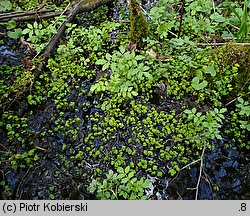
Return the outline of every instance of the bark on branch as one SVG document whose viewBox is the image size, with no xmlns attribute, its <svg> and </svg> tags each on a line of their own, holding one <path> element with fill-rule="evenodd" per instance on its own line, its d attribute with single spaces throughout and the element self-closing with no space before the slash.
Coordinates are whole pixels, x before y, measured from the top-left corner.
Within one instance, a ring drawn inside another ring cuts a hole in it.
<svg viewBox="0 0 250 216">
<path fill-rule="evenodd" d="M 13 20 L 17 22 L 21 22 L 34 20 L 43 19 L 54 18 L 52 17 L 60 16 L 62 12 L 55 12 L 52 10 L 48 10 L 46 11 L 40 11 L 36 13 L 37 12 L 29 12 L 31 13 L 26 12 L 20 14 L 12 15 L 8 16 L 8 15 L 0 17 L 0 21 L 2 22 L 6 22 L 10 20 Z M 70 11 L 66 11 L 65 14 L 68 14 L 69 12 Z"/>
<path fill-rule="evenodd" d="M 32 10 L 17 12 L 12 12 L 8 13 L 0 14 L 0 22 L 8 22 L 9 20 L 13 20 L 17 22 L 27 21 L 32 20 L 42 19 L 49 18 L 53 17 L 58 16 L 62 13 L 60 12 L 55 12 L 55 9 L 46 9 L 44 4 L 36 7 Z M 68 14 L 69 12 L 70 11 L 65 11 L 65 14 Z"/>
</svg>

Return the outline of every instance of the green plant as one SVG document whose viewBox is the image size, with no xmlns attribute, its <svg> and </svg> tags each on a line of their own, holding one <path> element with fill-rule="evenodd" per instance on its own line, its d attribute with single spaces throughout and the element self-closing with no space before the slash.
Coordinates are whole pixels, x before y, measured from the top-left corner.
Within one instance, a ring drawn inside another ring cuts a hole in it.
<svg viewBox="0 0 250 216">
<path fill-rule="evenodd" d="M 200 131 L 200 135 L 197 135 L 202 139 L 213 139 L 217 138 L 218 139 L 222 139 L 219 129 L 221 127 L 222 121 L 224 118 L 223 112 L 224 113 L 228 110 L 225 108 L 223 108 L 219 110 L 216 108 L 213 110 L 209 111 L 206 115 L 202 115 L 202 113 L 201 112 L 197 112 L 196 108 L 191 109 L 193 110 L 184 110 L 184 113 L 188 114 L 187 115 L 187 119 L 188 121 L 193 120 L 194 125 L 193 126 L 195 131 Z"/>
<path fill-rule="evenodd" d="M 172 37 L 173 32 L 177 30 L 177 23 L 176 19 L 172 19 L 172 17 L 176 15 L 174 4 L 177 1 L 173 0 L 166 1 L 164 0 L 160 0 L 158 4 L 160 5 L 157 7 L 153 7 L 150 11 L 149 15 L 151 19 L 151 22 L 150 27 L 151 31 L 149 32 L 153 32 L 157 33 L 155 34 L 160 40 L 168 38 L 171 34 Z"/>
<path fill-rule="evenodd" d="M 141 55 L 136 55 L 134 51 L 130 52 L 125 52 L 125 48 L 121 46 L 119 52 L 115 52 L 111 55 L 107 53 L 105 56 L 105 58 L 97 60 L 96 65 L 102 65 L 102 70 L 104 71 L 110 68 L 112 71 L 109 81 L 100 79 L 97 83 L 91 86 L 90 93 L 98 93 L 108 91 L 120 102 L 132 98 L 133 96 L 137 96 L 139 91 L 146 88 L 149 88 L 154 79 L 149 70 L 150 68 L 142 62 L 139 62 L 145 58 Z M 145 81 L 147 81 L 146 87 L 145 85 Z"/>
<path fill-rule="evenodd" d="M 7 30 L 7 35 L 11 38 L 20 38 L 22 35 L 22 29 L 20 28 L 16 28 L 16 22 L 12 20 L 9 21 L 5 24 L 7 25 L 5 25 L 8 31 Z"/>
<path fill-rule="evenodd" d="M 241 120 L 239 121 L 241 125 L 240 124 L 241 128 L 248 130 L 249 132 L 250 130 L 250 124 L 249 120 L 250 112 L 250 106 L 248 101 L 244 101 L 244 99 L 242 98 L 238 98 L 238 104 L 236 106 L 239 110 L 239 116 L 240 114 L 241 118 L 245 118 L 245 120 Z"/>
<path fill-rule="evenodd" d="M 28 168 L 26 167 L 32 168 L 35 161 L 39 160 L 39 156 L 35 153 L 36 149 L 32 149 L 28 151 L 27 151 L 22 154 L 21 154 L 18 153 L 14 154 L 10 152 L 5 156 L 9 156 L 8 161 L 9 162 L 10 162 L 12 169 L 17 170 L 19 168 Z"/>
<path fill-rule="evenodd" d="M 0 3 L 0 12 L 4 12 L 9 11 L 11 10 L 13 5 L 12 4 L 9 0 L 2 0 Z"/>
<path fill-rule="evenodd" d="M 51 36 L 57 32 L 56 26 L 63 22 L 65 20 L 65 16 L 64 16 L 57 18 L 54 24 L 55 25 L 48 25 L 45 27 L 42 23 L 38 23 L 36 20 L 33 24 L 28 23 L 26 28 L 22 30 L 22 34 L 24 35 L 28 35 L 27 41 L 31 41 L 34 45 L 36 49 L 38 52 L 42 50 L 46 43 L 51 37 Z"/>
<path fill-rule="evenodd" d="M 66 45 L 60 45 L 57 51 L 61 54 L 68 53 L 66 54 L 71 53 L 76 56 L 84 53 L 84 64 L 87 65 L 87 64 L 96 62 L 97 59 L 105 53 L 105 44 L 110 44 L 110 33 L 119 27 L 120 25 L 119 23 L 111 22 L 105 22 L 101 23 L 99 28 L 92 26 L 88 27 L 90 28 L 85 28 L 81 26 L 80 27 L 75 24 L 67 24 L 67 32 L 70 36 L 67 36 L 68 42 Z M 78 46 L 75 45 L 78 44 Z"/>
<path fill-rule="evenodd" d="M 199 90 L 205 88 L 208 84 L 209 83 L 205 80 L 200 81 L 200 77 L 194 77 L 192 80 L 192 86 L 195 90 Z"/>
<path fill-rule="evenodd" d="M 20 38 L 22 35 L 22 30 L 21 28 L 17 28 L 17 25 L 15 21 L 13 20 L 11 20 L 6 23 L 0 23 L 0 25 L 5 26 L 7 30 L 7 36 L 14 39 Z"/>
<path fill-rule="evenodd" d="M 147 197 L 145 194 L 144 189 L 148 187 L 149 183 L 149 180 L 142 177 L 139 181 L 135 176 L 135 171 L 130 169 L 130 166 L 127 166 L 124 170 L 121 166 L 117 168 L 117 173 L 115 173 L 111 170 L 110 169 L 108 174 L 106 174 L 106 179 L 104 179 L 102 183 L 94 179 L 91 183 L 88 189 L 90 193 L 94 193 L 96 190 L 97 196 L 101 199 L 112 199 L 110 200 L 119 199 L 127 199 L 131 200 L 140 199 L 146 199 Z"/>
<path fill-rule="evenodd" d="M 237 33 L 237 38 L 239 42 L 243 42 L 247 39 L 249 32 L 249 20 L 248 9 L 247 9 L 249 4 L 249 0 L 245 0 L 244 3 L 243 10 L 241 10 L 241 16 L 232 5 L 230 2 L 227 2 L 227 3 L 229 7 L 237 18 L 239 19 L 240 23 L 240 27 Z"/>
<path fill-rule="evenodd" d="M 26 34 L 28 34 L 29 37 L 28 40 L 33 42 L 37 42 L 38 40 L 38 36 L 41 36 L 42 35 L 41 31 L 43 27 L 41 23 L 39 23 L 39 24 L 35 21 L 33 25 L 29 24 L 28 22 L 27 26 L 28 27 L 23 30 L 23 32 L 24 36 Z"/>
<path fill-rule="evenodd" d="M 55 195 L 54 194 L 50 194 L 49 197 L 52 201 L 53 200 L 55 199 Z"/>
<path fill-rule="evenodd" d="M 196 90 L 200 90 L 204 88 L 208 85 L 208 82 L 203 78 L 203 74 L 200 70 L 197 76 L 192 79 L 192 87 Z M 216 72 L 213 66 L 208 66 L 202 71 L 206 74 L 210 74 L 212 77 L 216 76 Z"/>
</svg>

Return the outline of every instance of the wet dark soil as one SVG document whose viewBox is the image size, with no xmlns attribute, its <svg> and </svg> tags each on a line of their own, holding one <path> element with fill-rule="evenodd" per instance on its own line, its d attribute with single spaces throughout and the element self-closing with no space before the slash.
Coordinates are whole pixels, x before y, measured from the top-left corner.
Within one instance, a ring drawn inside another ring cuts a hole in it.
<svg viewBox="0 0 250 216">
<path fill-rule="evenodd" d="M 68 143 L 74 147 L 75 151 L 79 150 L 84 143 L 83 138 L 91 129 L 86 126 L 93 124 L 84 118 L 87 114 L 80 113 L 68 112 L 64 115 L 66 120 L 68 116 L 77 116 L 81 118 L 82 122 L 79 135 L 76 142 L 70 139 L 65 140 L 59 132 L 53 135 L 49 135 L 45 141 L 37 140 L 36 144 L 43 148 L 49 150 L 40 153 L 40 160 L 34 164 L 34 167 L 27 170 L 19 170 L 6 173 L 6 177 L 8 184 L 12 187 L 11 197 L 7 198 L 18 199 L 48 199 L 50 194 L 49 186 L 55 188 L 54 194 L 56 199 L 95 199 L 87 191 L 87 179 L 91 178 L 90 173 L 96 168 L 87 165 L 88 158 L 83 162 L 83 166 L 79 167 L 76 160 L 72 160 L 71 157 L 75 152 L 69 151 L 63 152 L 60 150 L 63 143 Z M 240 148 L 235 148 L 234 144 L 227 139 L 223 139 L 222 141 L 215 143 L 215 149 L 206 151 L 204 158 L 204 167 L 200 184 L 198 198 L 201 199 L 250 199 L 250 155 L 246 152 L 241 152 Z M 175 178 L 163 177 L 160 178 L 156 177 L 148 176 L 151 181 L 149 197 L 151 199 L 195 199 L 196 188 L 200 170 L 200 162 L 187 169 L 183 170 Z M 47 102 L 46 106 L 42 106 L 31 116 L 29 116 L 29 127 L 36 131 L 47 131 L 54 128 L 51 119 L 58 115 L 54 103 Z M 169 109 L 178 107 L 178 103 L 173 103 L 174 100 L 167 98 L 160 104 L 165 104 L 165 108 L 161 105 L 155 106 L 161 109 Z M 98 112 L 87 99 L 85 94 L 77 100 L 79 100 L 79 105 L 87 101 L 90 105 L 86 113 Z M 102 161 L 93 161 L 97 167 L 101 167 Z M 126 145 L 126 138 L 115 145 Z M 100 141 L 96 140 L 96 145 L 101 145 Z M 127 135 L 129 136 L 131 129 L 128 128 Z M 230 148 L 226 147 L 226 143 L 230 143 Z M 83 173 L 88 173 L 84 178 Z"/>
</svg>

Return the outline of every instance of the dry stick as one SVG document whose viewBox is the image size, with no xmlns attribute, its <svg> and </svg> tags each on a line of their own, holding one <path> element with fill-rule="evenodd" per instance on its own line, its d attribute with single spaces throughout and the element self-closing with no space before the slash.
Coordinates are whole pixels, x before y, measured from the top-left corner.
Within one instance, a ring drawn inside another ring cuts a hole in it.
<svg viewBox="0 0 250 216">
<path fill-rule="evenodd" d="M 227 24 L 238 30 L 241 28 L 239 27 L 238 27 L 230 23 Z"/>
<path fill-rule="evenodd" d="M 181 171 L 194 164 L 200 161 L 201 159 L 200 158 L 186 165 L 179 170 Z"/>
<path fill-rule="evenodd" d="M 43 148 L 38 146 L 34 146 L 35 148 L 46 152 L 47 151 L 49 151 Z"/>
<path fill-rule="evenodd" d="M 12 152 L 0 151 L 0 153 L 2 153 L 7 154 L 5 153 L 10 153 Z"/>
<path fill-rule="evenodd" d="M 26 172 L 19 182 L 18 182 L 16 187 L 13 192 L 14 193 L 14 197 L 16 197 L 17 194 L 18 196 L 19 192 L 19 191 L 24 182 L 24 180 L 28 175 L 30 171 L 30 168 L 28 168 L 27 172 Z"/>
<path fill-rule="evenodd" d="M 68 9 L 70 5 L 71 7 L 71 3 L 69 2 L 65 9 L 64 9 L 60 15 L 61 17 Z"/>
<path fill-rule="evenodd" d="M 12 12 L 4 13 L 0 14 L 0 18 L 2 16 L 7 16 L 16 14 L 23 13 L 22 11 L 14 11 L 16 12 Z M 45 6 L 43 5 L 37 9 L 35 10 L 39 10 L 43 8 Z M 31 8 L 30 10 L 26 10 L 28 11 L 32 10 Z M 35 6 L 34 10 L 36 8 Z"/>
<path fill-rule="evenodd" d="M 226 104 L 224 105 L 227 106 L 236 101 L 237 99 L 242 97 L 243 96 L 245 95 L 241 95 L 239 96 L 238 96 Z M 249 91 L 246 95 L 248 95 L 250 93 Z"/>
<path fill-rule="evenodd" d="M 196 163 L 200 161 L 201 159 L 200 158 L 196 160 L 191 162 L 180 169 L 177 174 L 171 181 L 170 183 L 172 183 L 179 175 L 181 171 Z"/>
<path fill-rule="evenodd" d="M 232 44 L 232 42 L 228 42 L 226 43 L 198 43 L 198 45 L 203 46 L 221 46 L 226 45 L 230 43 Z M 245 46 L 250 46 L 250 43 L 233 43 L 234 45 Z"/>
<path fill-rule="evenodd" d="M 180 36 L 182 28 L 182 24 L 184 12 L 185 4 L 185 0 L 182 0 L 181 11 L 180 22 L 178 34 L 178 38 L 180 38 Z"/>
<path fill-rule="evenodd" d="M 215 8 L 215 4 L 214 0 L 212 0 L 213 8 L 214 14 L 216 12 Z"/>
<path fill-rule="evenodd" d="M 0 21 L 6 21 L 12 18 L 16 18 L 20 17 L 33 15 L 47 13 L 56 11 L 53 9 L 49 9 L 47 10 L 40 10 L 28 12 L 19 12 L 12 14 L 6 14 L 0 15 Z"/>
<path fill-rule="evenodd" d="M 210 182 L 209 178 L 210 178 L 208 174 L 203 170 L 204 178 L 203 176 L 204 179 L 209 185 L 211 192 L 213 191 L 211 182 Z"/>
<path fill-rule="evenodd" d="M 203 168 L 204 152 L 205 154 L 206 144 L 204 141 L 204 145 L 200 159 L 201 163 L 200 161 L 200 169 L 198 181 L 195 190 L 196 188 L 196 193 L 195 200 L 199 199 L 198 198 L 199 188 L 202 172 Z"/>
<path fill-rule="evenodd" d="M 26 16 L 16 17 L 11 18 L 11 20 L 18 21 L 16 22 L 27 21 L 39 19 L 43 19 L 50 18 L 58 16 L 61 16 L 59 15 L 63 12 L 51 12 L 51 13 L 39 15 L 39 14 L 30 15 Z M 10 19 L 5 19 L 1 20 L 1 21 L 5 22 L 9 20 Z M 68 13 L 67 10 L 66 13 Z"/>
<path fill-rule="evenodd" d="M 8 149 L 5 145 L 1 144 L 0 145 L 1 146 L 6 149 Z"/>
<path fill-rule="evenodd" d="M 234 102 L 239 98 L 244 97 L 242 96 L 247 96 L 250 92 L 249 92 L 245 95 L 239 95 L 238 93 L 237 97 L 232 100 L 226 104 L 224 105 L 227 106 Z M 250 77 L 245 83 L 242 88 L 242 91 L 244 89 L 247 84 L 250 80 Z"/>
</svg>

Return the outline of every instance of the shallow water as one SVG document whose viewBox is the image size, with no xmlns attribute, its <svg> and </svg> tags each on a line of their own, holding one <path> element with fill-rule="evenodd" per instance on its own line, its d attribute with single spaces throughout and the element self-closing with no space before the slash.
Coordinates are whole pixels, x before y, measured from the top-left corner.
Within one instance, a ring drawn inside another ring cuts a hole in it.
<svg viewBox="0 0 250 216">
<path fill-rule="evenodd" d="M 22 60 L 22 59 L 19 53 L 16 52 L 11 50 L 11 48 L 7 46 L 0 46 L 0 65 L 16 66 L 20 64 L 21 64 Z"/>
</svg>

